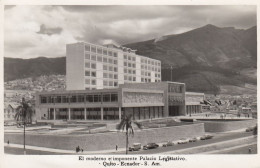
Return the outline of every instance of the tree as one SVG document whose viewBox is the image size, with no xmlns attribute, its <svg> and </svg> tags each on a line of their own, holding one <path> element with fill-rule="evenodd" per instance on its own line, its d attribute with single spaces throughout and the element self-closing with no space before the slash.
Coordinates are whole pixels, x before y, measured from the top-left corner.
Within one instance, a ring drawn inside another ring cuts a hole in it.
<svg viewBox="0 0 260 168">
<path fill-rule="evenodd" d="M 126 130 L 126 154 L 128 154 L 128 138 L 130 134 L 133 136 L 134 136 L 134 130 L 132 124 L 133 122 L 136 126 L 137 124 L 137 127 L 141 129 L 141 126 L 143 126 L 139 123 L 132 120 L 132 115 L 127 116 L 126 114 L 125 116 L 117 126 L 116 129 L 118 130 L 122 130 L 122 131 Z"/>
<path fill-rule="evenodd" d="M 31 106 L 30 106 L 28 102 L 27 103 L 23 97 L 22 100 L 21 105 L 17 107 L 17 113 L 15 114 L 15 118 L 17 122 L 23 122 L 24 128 L 24 154 L 26 154 L 25 145 L 25 131 L 26 123 L 30 123 L 31 125 L 32 121 L 33 111 Z"/>
<path fill-rule="evenodd" d="M 16 109 L 16 111 L 15 118 L 17 122 L 24 122 L 28 124 L 31 124 L 32 122 L 33 110 L 29 103 L 24 100 L 26 99 L 22 98 L 22 102 L 21 103 Z"/>
<path fill-rule="evenodd" d="M 253 135 L 257 135 L 257 125 L 256 125 L 253 130 Z"/>
</svg>

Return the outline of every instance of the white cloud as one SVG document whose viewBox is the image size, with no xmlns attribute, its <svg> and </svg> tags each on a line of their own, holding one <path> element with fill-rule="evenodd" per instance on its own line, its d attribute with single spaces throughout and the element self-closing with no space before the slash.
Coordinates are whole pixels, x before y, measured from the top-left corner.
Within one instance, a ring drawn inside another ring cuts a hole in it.
<svg viewBox="0 0 260 168">
<path fill-rule="evenodd" d="M 158 36 L 180 33 L 211 23 L 217 26 L 234 26 L 238 28 L 247 28 L 256 25 L 256 6 L 14 6 L 16 7 L 6 8 L 5 13 L 5 57 L 10 57 L 29 58 L 41 56 L 54 57 L 61 56 L 65 56 L 65 48 L 67 43 L 73 43 L 77 41 L 87 41 L 95 43 L 102 43 L 106 40 L 114 40 L 121 44 L 125 44 L 160 37 Z M 50 35 L 38 33 L 42 24 L 47 29 L 52 29 L 61 28 L 60 33 Z"/>
</svg>

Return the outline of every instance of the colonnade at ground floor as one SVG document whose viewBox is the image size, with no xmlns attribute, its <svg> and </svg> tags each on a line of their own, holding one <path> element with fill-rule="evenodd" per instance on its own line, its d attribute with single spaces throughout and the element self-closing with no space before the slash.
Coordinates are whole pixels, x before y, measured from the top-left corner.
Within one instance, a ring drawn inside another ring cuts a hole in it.
<svg viewBox="0 0 260 168">
<path fill-rule="evenodd" d="M 164 117 L 164 107 L 162 106 L 157 106 L 153 107 L 107 107 L 85 108 L 48 108 L 47 116 L 44 115 L 45 118 L 49 120 L 121 120 L 125 115 L 129 116 L 130 115 L 132 116 L 133 120 L 138 120 L 155 118 L 159 118 Z"/>
<path fill-rule="evenodd" d="M 186 114 L 188 115 L 192 114 L 201 113 L 202 111 L 202 106 L 200 105 L 186 105 Z"/>
</svg>

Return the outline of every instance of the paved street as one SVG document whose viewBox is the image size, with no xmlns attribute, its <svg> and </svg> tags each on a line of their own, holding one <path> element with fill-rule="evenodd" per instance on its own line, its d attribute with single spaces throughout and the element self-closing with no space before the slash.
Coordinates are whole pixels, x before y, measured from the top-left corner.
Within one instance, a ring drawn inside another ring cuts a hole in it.
<svg viewBox="0 0 260 168">
<path fill-rule="evenodd" d="M 209 144 L 223 141 L 228 140 L 250 136 L 252 136 L 252 132 L 242 132 L 237 133 L 238 132 L 234 133 L 224 133 L 216 135 L 213 139 L 205 140 L 200 140 L 196 142 L 184 144 L 182 144 L 166 147 L 160 147 L 156 149 L 144 150 L 129 152 L 129 154 L 156 154 L 164 152 L 177 150 L 194 147 L 205 145 Z M 123 154 L 126 152 L 118 152 L 116 153 L 112 153 L 115 154 Z"/>
<path fill-rule="evenodd" d="M 257 144 L 252 144 L 254 145 L 249 145 L 242 147 L 240 147 L 235 149 L 219 152 L 213 154 L 250 154 L 249 152 L 249 148 L 251 148 L 251 154 L 257 154 Z"/>
</svg>

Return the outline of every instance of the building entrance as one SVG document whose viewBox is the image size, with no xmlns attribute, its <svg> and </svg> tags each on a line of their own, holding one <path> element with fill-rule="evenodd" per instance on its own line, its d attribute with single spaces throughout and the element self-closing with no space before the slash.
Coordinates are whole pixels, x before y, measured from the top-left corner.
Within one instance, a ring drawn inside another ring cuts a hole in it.
<svg viewBox="0 0 260 168">
<path fill-rule="evenodd" d="M 179 116 L 180 114 L 179 110 L 179 106 L 169 106 L 169 116 Z"/>
</svg>

